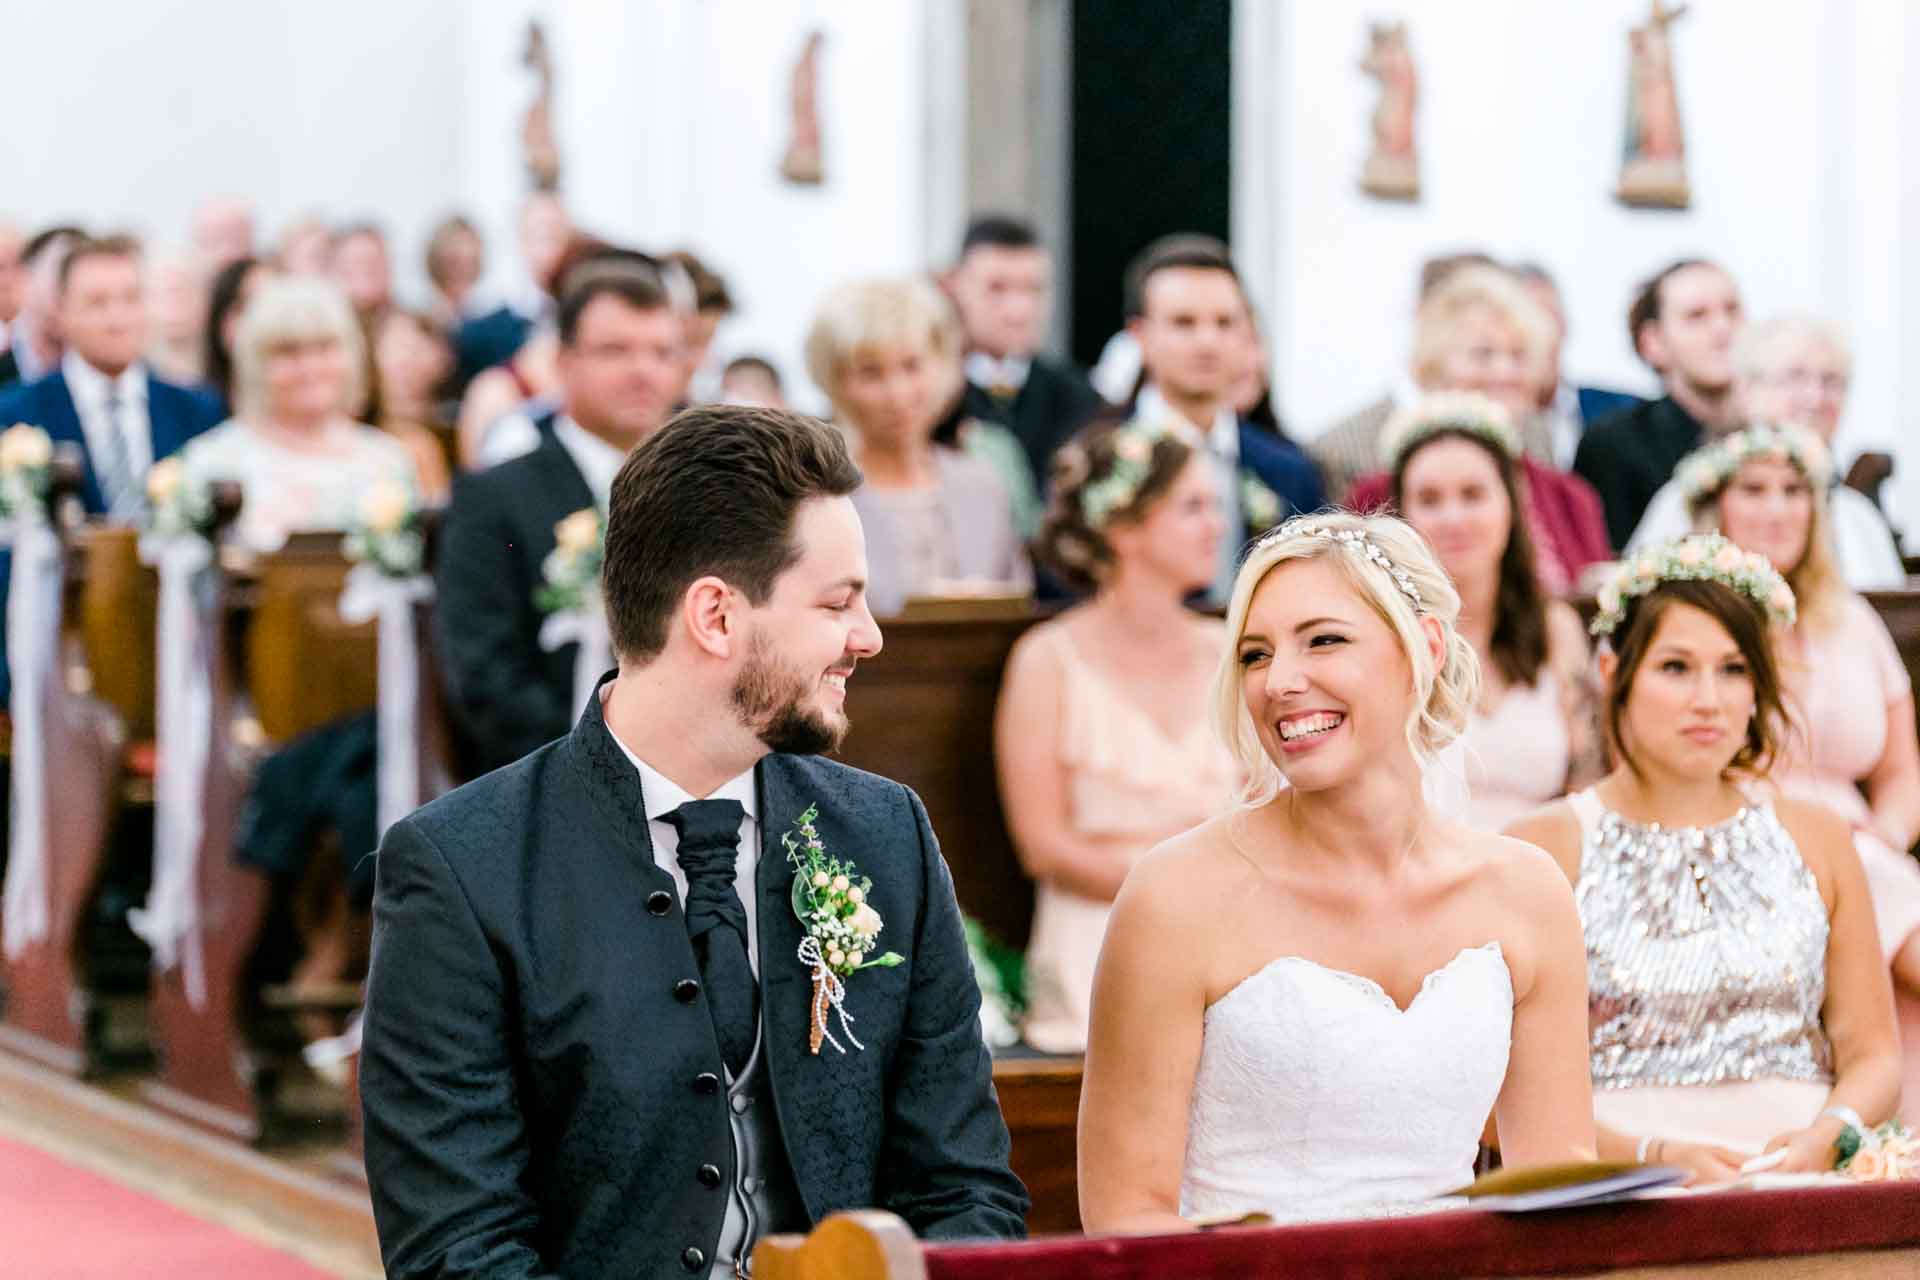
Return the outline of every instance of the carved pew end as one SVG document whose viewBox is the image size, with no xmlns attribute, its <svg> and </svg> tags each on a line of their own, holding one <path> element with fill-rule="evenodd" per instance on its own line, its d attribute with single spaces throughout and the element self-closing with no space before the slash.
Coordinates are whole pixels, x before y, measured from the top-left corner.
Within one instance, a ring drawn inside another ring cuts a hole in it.
<svg viewBox="0 0 1920 1280">
<path fill-rule="evenodd" d="M 906 1222 L 893 1214 L 878 1210 L 858 1210 L 831 1215 L 806 1236 L 786 1235 L 768 1237 L 756 1246 L 753 1257 L 756 1280 L 925 1280 L 927 1273 L 921 1250 Z"/>
</svg>

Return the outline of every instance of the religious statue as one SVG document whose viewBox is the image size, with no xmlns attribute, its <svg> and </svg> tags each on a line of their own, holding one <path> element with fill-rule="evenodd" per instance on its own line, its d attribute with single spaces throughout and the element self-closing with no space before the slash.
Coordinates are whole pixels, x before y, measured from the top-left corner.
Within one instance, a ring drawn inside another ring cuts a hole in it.
<svg viewBox="0 0 1920 1280">
<path fill-rule="evenodd" d="M 1415 131 L 1417 77 L 1404 22 L 1370 24 L 1370 48 L 1360 68 L 1380 82 L 1381 95 L 1372 117 L 1373 147 L 1366 160 L 1360 184 L 1363 190 L 1379 198 L 1415 201 L 1419 195 L 1419 170 Z"/>
<path fill-rule="evenodd" d="M 802 51 L 793 68 L 790 93 L 790 140 L 780 165 L 780 173 L 789 182 L 802 185 L 819 185 L 824 175 L 821 132 L 818 114 L 818 89 L 819 59 L 824 37 L 822 31 L 814 30 L 807 35 Z"/>
<path fill-rule="evenodd" d="M 1689 8 L 1684 3 L 1670 10 L 1662 0 L 1652 0 L 1651 16 L 1645 24 L 1629 30 L 1630 67 L 1625 145 L 1617 198 L 1627 205 L 1662 208 L 1686 208 L 1691 203 L 1673 62 L 1671 27 Z"/>
<path fill-rule="evenodd" d="M 550 50 L 541 23 L 536 19 L 529 24 L 521 63 L 534 73 L 536 90 L 525 116 L 522 129 L 522 142 L 524 157 L 533 190 L 550 192 L 558 190 L 561 164 L 552 121 L 554 75 Z"/>
</svg>

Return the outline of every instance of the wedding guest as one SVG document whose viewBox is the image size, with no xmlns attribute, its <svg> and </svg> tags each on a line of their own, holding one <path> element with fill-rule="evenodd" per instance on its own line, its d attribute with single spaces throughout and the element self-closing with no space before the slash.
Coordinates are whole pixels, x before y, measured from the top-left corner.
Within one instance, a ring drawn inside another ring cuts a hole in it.
<svg viewBox="0 0 1920 1280">
<path fill-rule="evenodd" d="M 1219 622 L 1190 611 L 1184 602 L 1211 582 L 1224 528 L 1215 475 L 1197 431 L 1158 420 L 1092 424 L 1056 453 L 1048 514 L 1035 545 L 1040 563 L 1087 600 L 1022 634 L 1007 663 L 995 719 L 995 762 L 1001 798 L 1015 850 L 1038 888 L 1031 940 L 1026 955 L 1028 1010 L 1022 1037 L 1048 1054 L 1084 1051 L 1095 966 L 1111 904 L 1129 870 L 1151 847 L 1229 809 L 1237 776 L 1232 760 L 1204 725 L 1207 690 L 1224 640 Z"/>
<path fill-rule="evenodd" d="M 1182 1230 L 1192 1218 L 1267 1212 L 1288 1219 L 1334 1219 L 1404 1211 L 1468 1183 L 1490 1112 L 1511 1166 L 1590 1158 L 1593 1139 L 1585 1055 L 1586 1001 L 1578 918 L 1568 888 L 1537 849 L 1439 816 L 1423 799 L 1423 775 L 1462 730 L 1477 696 L 1478 659 L 1455 627 L 1460 601 L 1420 535 L 1393 518 L 1328 513 L 1291 520 L 1253 545 L 1236 581 L 1212 695 L 1214 725 L 1246 778 L 1238 808 L 1162 845 L 1131 871 L 1115 905 L 1097 971 L 1078 1134 L 1080 1204 L 1087 1230 Z"/>
<path fill-rule="evenodd" d="M 235 350 L 236 414 L 190 443 L 181 455 L 184 474 L 203 479 L 237 481 L 244 499 L 234 533 L 241 544 L 258 551 L 277 550 L 293 532 L 343 530 L 353 525 L 365 494 L 383 484 L 413 489 L 413 463 L 405 448 L 386 433 L 352 420 L 352 407 L 365 400 L 361 379 L 365 359 L 359 325 L 343 293 L 329 282 L 311 276 L 268 280 L 246 307 L 237 332 Z"/>
<path fill-rule="evenodd" d="M 390 308 L 375 328 L 373 360 L 376 376 L 373 417 L 380 428 L 401 441 L 414 463 L 416 492 L 430 506 L 443 506 L 451 492 L 450 462 L 444 438 L 450 442 L 452 430 L 437 396 L 453 366 L 453 353 L 448 334 L 431 313 L 400 307 Z"/>
<path fill-rule="evenodd" d="M 274 255 L 281 270 L 291 276 L 323 276 L 328 274 L 333 250 L 334 232 L 319 215 L 309 214 L 294 221 L 283 231 Z"/>
<path fill-rule="evenodd" d="M 721 398 L 724 403 L 752 407 L 783 409 L 788 408 L 780 374 L 770 360 L 763 356 L 746 354 L 734 358 L 728 362 L 723 372 L 720 386 Z"/>
<path fill-rule="evenodd" d="M 1237 373 L 1229 392 L 1229 402 L 1242 421 L 1265 431 L 1296 450 L 1300 448 L 1279 418 L 1273 395 L 1268 371 L 1269 354 L 1256 310 L 1249 301 L 1247 326 Z"/>
<path fill-rule="evenodd" d="M 1471 824 L 1493 832 L 1568 791 L 1570 781 L 1596 769 L 1587 673 L 1589 652 L 1578 616 L 1570 606 L 1547 595 L 1537 568 L 1524 487 L 1516 461 L 1520 443 L 1500 404 L 1469 393 L 1441 393 L 1398 411 L 1382 434 L 1382 446 L 1392 458 L 1392 505 L 1429 543 L 1462 599 L 1458 630 L 1473 646 L 1482 672 L 1481 691 L 1462 736 Z"/>
<path fill-rule="evenodd" d="M 385 233 L 375 223 L 364 222 L 350 224 L 340 229 L 334 237 L 329 265 L 332 277 L 344 293 L 365 330 L 369 332 L 380 315 L 393 304 L 393 284 L 391 260 Z"/>
<path fill-rule="evenodd" d="M 1810 317 L 1787 315 L 1756 323 L 1742 332 L 1734 347 L 1735 395 L 1743 419 L 1753 424 L 1792 423 L 1812 429 L 1830 451 L 1844 411 L 1852 361 L 1844 340 L 1835 328 Z M 1847 583 L 1858 590 L 1900 589 L 1907 579 L 1900 554 L 1884 515 L 1870 497 L 1838 482 L 1837 474 L 1831 478 L 1826 499 L 1832 545 Z M 1670 480 L 1653 498 L 1626 548 L 1630 551 L 1684 534 L 1691 526 L 1691 513 L 1676 481 Z"/>
<path fill-rule="evenodd" d="M 208 282 L 193 262 L 176 257 L 159 260 L 150 272 L 149 296 L 151 313 L 147 362 L 164 378 L 179 385 L 196 386 L 206 381 L 202 360 L 209 303 Z"/>
<path fill-rule="evenodd" d="M 1898 1051 L 1887 972 L 1877 942 L 1868 884 L 1842 818 L 1801 800 L 1768 798 L 1761 783 L 1786 730 L 1782 677 L 1767 632 L 1794 619 L 1793 593 L 1763 557 L 1717 537 L 1699 535 L 1641 553 L 1602 588 L 1593 629 L 1603 640 L 1604 725 L 1618 764 L 1604 780 L 1509 829 L 1552 854 L 1575 889 L 1585 933 L 1591 1021 L 1591 1062 L 1602 1158 L 1684 1166 L 1696 1183 L 1726 1182 L 1759 1153 L 1779 1153 L 1774 1173 L 1828 1170 L 1845 1127 L 1877 1124 L 1891 1115 L 1899 1095 Z"/>
<path fill-rule="evenodd" d="M 948 303 L 929 282 L 912 277 L 861 281 L 833 290 L 817 312 L 805 345 L 809 374 L 831 401 L 837 422 L 848 431 L 865 481 L 852 497 L 869 537 L 869 599 L 877 616 L 894 616 L 912 597 L 957 592 L 1028 593 L 1032 587 L 1031 568 L 1018 535 L 1006 475 L 976 454 L 980 443 L 937 444 L 933 436 L 959 389 L 960 337 Z M 972 421 L 963 435 L 1007 438 L 1004 427 Z"/>
<path fill-rule="evenodd" d="M 485 269 L 485 245 L 478 228 L 465 215 L 455 214 L 443 219 L 431 232 L 426 248 L 425 269 L 435 294 L 432 309 L 436 321 L 443 325 L 455 325 L 472 315 Z"/>
<path fill-rule="evenodd" d="M 1455 391 L 1476 393 L 1500 405 L 1521 441 L 1523 455 L 1517 462 L 1539 569 L 1549 595 L 1571 595 L 1589 567 L 1611 559 L 1600 501 L 1585 482 L 1555 468 L 1547 459 L 1552 451 L 1537 409 L 1537 365 L 1548 332 L 1543 314 L 1504 271 L 1470 264 L 1453 269 L 1429 291 L 1417 317 L 1412 370 L 1420 392 Z M 1354 477 L 1344 503 L 1357 511 L 1371 511 L 1389 498 L 1389 477 L 1381 471 Z M 1377 448 L 1384 420 L 1374 426 L 1372 438 Z"/>
<path fill-rule="evenodd" d="M 1640 403 L 1638 396 L 1592 386 L 1574 386 L 1563 373 L 1562 360 L 1568 329 L 1565 306 L 1556 281 L 1542 264 L 1525 261 L 1509 268 L 1515 279 L 1549 319 L 1549 341 L 1538 355 L 1537 407 L 1545 422 L 1545 432 L 1551 441 L 1551 455 L 1543 460 L 1564 471 L 1572 467 L 1578 444 L 1588 426 Z"/>
<path fill-rule="evenodd" d="M 58 327 L 60 269 L 71 246 L 87 237 L 77 226 L 59 225 L 42 230 L 27 240 L 20 254 L 24 277 L 20 306 L 8 324 L 8 350 L 0 361 L 0 387 L 35 381 L 58 369 L 63 347 Z"/>
<path fill-rule="evenodd" d="M 605 512 L 613 480 L 629 451 L 659 430 L 674 406 L 685 376 L 681 321 L 657 272 L 637 260 L 593 262 L 570 274 L 557 318 L 560 409 L 541 416 L 537 448 L 508 462 L 461 476 L 445 519 L 437 571 L 436 641 L 452 713 L 467 742 L 475 772 L 496 768 L 563 734 L 580 709 L 572 705 L 576 643 L 549 650 L 541 646 L 543 565 L 557 544 L 556 525 L 582 511 Z"/>
<path fill-rule="evenodd" d="M 735 311 L 735 303 L 725 280 L 689 250 L 677 250 L 664 255 L 662 261 L 669 269 L 682 272 L 692 294 L 692 307 L 682 309 L 687 331 L 688 403 L 703 403 L 718 399 L 722 367 L 714 362 L 713 344 L 719 325 Z"/>
<path fill-rule="evenodd" d="M 219 399 L 224 415 L 231 415 L 234 398 L 234 347 L 239 325 L 247 304 L 263 283 L 277 274 L 277 267 L 263 259 L 244 257 L 227 264 L 214 275 L 210 288 L 208 315 L 202 339 L 204 346 L 202 361 L 206 388 Z"/>
<path fill-rule="evenodd" d="M 1823 806 L 1848 820 L 1872 896 L 1883 951 L 1899 984 L 1920 994 L 1920 865 L 1908 854 L 1920 836 L 1920 749 L 1910 677 L 1878 611 L 1847 586 L 1836 567 L 1831 538 L 1831 467 L 1822 441 L 1805 428 L 1755 426 L 1731 433 L 1683 460 L 1675 481 L 1700 526 L 1721 532 L 1741 548 L 1764 555 L 1789 583 L 1799 603 L 1797 621 L 1777 641 L 1782 680 L 1798 731 L 1788 736 L 1770 778 L 1790 795 Z"/>
<path fill-rule="evenodd" d="M 1041 353 L 1053 307 L 1053 259 L 1029 224 L 1013 218 L 988 214 L 974 219 L 964 233 L 957 263 L 941 282 L 957 309 L 965 334 L 966 412 L 977 419 L 997 422 L 1009 428 L 1022 444 L 1036 488 L 1044 486 L 1052 453 L 1106 405 L 1075 366 Z"/>
<path fill-rule="evenodd" d="M 226 196 L 205 200 L 193 213 L 191 234 L 194 256 L 193 269 L 201 279 L 209 279 L 232 262 L 255 255 L 255 219 L 253 203 L 241 198 Z"/>
<path fill-rule="evenodd" d="M 551 326 L 566 259 L 577 254 L 578 237 L 567 209 L 556 193 L 531 192 L 521 208 L 517 229 L 519 264 L 501 304 L 493 310 L 464 320 L 455 334 L 457 361 L 455 391 L 462 391 L 484 370 L 508 362 L 537 331 Z"/>
<path fill-rule="evenodd" d="M 1744 312 L 1736 283 L 1722 267 L 1702 259 L 1682 259 L 1662 269 L 1640 287 L 1628 312 L 1628 331 L 1636 353 L 1659 375 L 1665 392 L 1661 399 L 1641 404 L 1596 424 L 1581 437 L 1572 469 L 1594 487 L 1603 502 L 1611 546 L 1625 547 L 1655 493 L 1670 478 L 1677 461 L 1712 436 L 1737 426 L 1732 346 L 1744 323 Z"/>
<path fill-rule="evenodd" d="M 26 267 L 24 262 L 25 236 L 16 225 L 0 218 L 0 386 L 17 378 L 17 371 L 9 374 L 6 363 L 11 359 L 11 339 L 10 326 L 22 308 L 26 286 Z"/>
<path fill-rule="evenodd" d="M 1240 418 L 1229 398 L 1244 361 L 1250 315 L 1238 273 L 1224 245 L 1207 237 L 1175 236 L 1151 244 L 1129 269 L 1129 329 L 1141 347 L 1144 381 L 1134 401 L 1133 416 L 1183 421 L 1201 433 L 1214 460 L 1229 537 L 1224 540 L 1209 598 L 1224 603 L 1243 541 L 1241 530 L 1260 532 L 1291 514 L 1315 511 L 1325 503 L 1319 475 L 1304 453 Z"/>
</svg>

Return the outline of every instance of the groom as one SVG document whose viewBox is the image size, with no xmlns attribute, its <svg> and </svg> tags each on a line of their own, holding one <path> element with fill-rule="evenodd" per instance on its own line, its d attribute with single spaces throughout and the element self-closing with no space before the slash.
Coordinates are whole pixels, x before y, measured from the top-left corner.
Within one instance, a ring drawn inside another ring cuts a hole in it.
<svg viewBox="0 0 1920 1280">
<path fill-rule="evenodd" d="M 882 643 L 864 599 L 866 551 L 850 494 L 862 481 L 838 433 L 824 423 L 780 411 L 715 407 L 686 410 L 628 458 L 612 488 L 602 592 L 618 667 L 568 736 L 426 807 L 393 827 L 381 845 L 362 1075 L 367 1169 L 387 1273 L 392 1277 L 737 1276 L 763 1234 L 803 1230 L 841 1208 L 885 1207 L 928 1238 L 1019 1237 L 1028 1200 L 1015 1176 L 978 1024 L 979 1001 L 950 880 L 919 798 L 902 786 L 819 758 L 845 736 L 845 681 Z M 814 993 L 784 840 L 810 807 L 825 856 L 852 863 L 883 926 L 874 947 L 905 959 L 844 977 L 844 1013 L 823 1011 L 833 1041 L 813 1052 Z"/>
</svg>

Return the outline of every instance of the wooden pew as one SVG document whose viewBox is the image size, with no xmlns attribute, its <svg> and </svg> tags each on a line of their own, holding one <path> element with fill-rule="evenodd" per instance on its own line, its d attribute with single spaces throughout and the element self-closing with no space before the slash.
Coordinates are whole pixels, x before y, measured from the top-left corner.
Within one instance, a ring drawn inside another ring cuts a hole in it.
<svg viewBox="0 0 1920 1280">
<path fill-rule="evenodd" d="M 213 680 L 213 741 L 207 785 L 206 820 L 198 872 L 207 980 L 207 1001 L 195 1009 L 177 968 L 159 976 L 154 986 L 153 1023 L 162 1063 L 159 1078 L 142 1086 L 148 1100 L 184 1118 L 249 1141 L 272 1141 L 281 1135 L 277 1097 L 282 1078 L 273 1059 L 245 1034 L 249 999 L 242 982 L 258 939 L 270 887 L 264 876 L 234 861 L 234 835 L 254 758 L 292 737 L 373 705 L 375 661 L 373 626 L 348 626 L 333 608 L 348 570 L 336 535 L 296 535 L 284 549 L 247 566 L 229 559 L 218 575 L 221 625 L 209 655 Z"/>
<path fill-rule="evenodd" d="M 895 1216 L 874 1210 L 831 1216 L 808 1237 L 770 1237 L 754 1250 L 754 1273 L 758 1280 L 1123 1280 L 1163 1276 L 1194 1280 L 1452 1280 L 1457 1277 L 1616 1276 L 1641 1280 L 1718 1277 L 1722 1280 L 1846 1280 L 1920 1276 L 1920 1183 L 1884 1183 L 1676 1196 L 1529 1214 L 1507 1214 L 1461 1209 L 1387 1220 L 1236 1228 L 1189 1234 L 1040 1239 L 1021 1243 L 921 1244 Z"/>
<path fill-rule="evenodd" d="M 1028 1188 L 1032 1203 L 1028 1216 L 1028 1230 L 1035 1234 L 1076 1232 L 1081 1227 L 1077 1197 L 1077 1122 L 1083 1067 L 1080 1057 L 1002 1058 L 994 1062 L 993 1083 L 1012 1139 L 1011 1169 Z"/>
</svg>

